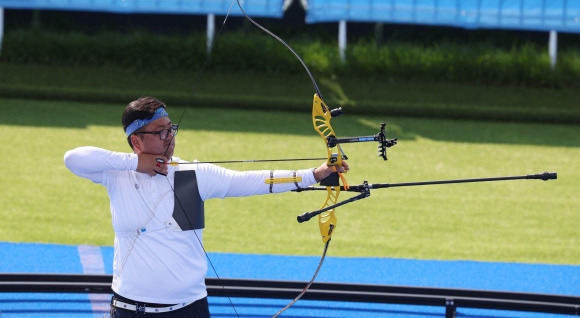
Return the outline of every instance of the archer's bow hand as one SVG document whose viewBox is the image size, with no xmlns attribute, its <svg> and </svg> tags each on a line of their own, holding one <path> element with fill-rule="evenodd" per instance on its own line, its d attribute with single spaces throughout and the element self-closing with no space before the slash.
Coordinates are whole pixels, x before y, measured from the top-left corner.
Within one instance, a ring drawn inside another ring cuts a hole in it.
<svg viewBox="0 0 580 318">
<path fill-rule="evenodd" d="M 341 166 L 335 166 L 333 165 L 329 166 L 326 161 L 320 166 L 314 170 L 314 176 L 317 182 L 319 182 L 325 179 L 333 173 L 335 172 L 342 173 L 346 173 L 349 169 L 347 162 L 343 160 Z"/>
<path fill-rule="evenodd" d="M 138 153 L 138 162 L 137 171 L 143 173 L 147 174 L 151 176 L 155 176 L 158 174 L 166 176 L 168 172 L 168 168 L 167 164 L 168 158 L 162 155 L 154 154 Z"/>
</svg>

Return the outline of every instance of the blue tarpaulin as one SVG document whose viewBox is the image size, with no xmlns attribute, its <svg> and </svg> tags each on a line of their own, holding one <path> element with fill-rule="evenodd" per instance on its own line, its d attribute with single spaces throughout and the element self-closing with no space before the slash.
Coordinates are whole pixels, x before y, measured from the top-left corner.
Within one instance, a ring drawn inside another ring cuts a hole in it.
<svg viewBox="0 0 580 318">
<path fill-rule="evenodd" d="M 353 22 L 374 22 L 450 26 L 471 29 L 484 28 L 529 30 L 536 31 L 554 31 L 580 33 L 580 0 L 309 0 L 306 15 L 306 23 L 336 22 L 341 20 Z M 0 7 L 12 9 L 33 9 L 87 11 L 127 13 L 185 14 L 208 14 L 225 15 L 229 12 L 235 16 L 243 15 L 235 0 L 0 0 Z M 249 16 L 279 18 L 283 16 L 283 0 L 239 0 Z"/>
<path fill-rule="evenodd" d="M 335 22 L 343 20 L 353 22 L 374 22 L 447 26 L 471 29 L 483 28 L 504 29 L 516 29 L 538 31 L 555 31 L 575 33 L 580 33 L 580 0 L 309 0 L 306 21 L 308 23 Z"/>
<path fill-rule="evenodd" d="M 0 0 L 0 7 L 4 7 L 10 9 L 31 9 L 54 10 L 89 11 L 101 12 L 128 13 L 171 14 L 204 14 L 226 15 L 229 11 L 232 16 L 240 16 L 242 13 L 236 1 L 228 0 Z M 248 15 L 259 17 L 281 18 L 283 15 L 283 0 L 239 0 L 242 6 Z"/>
</svg>

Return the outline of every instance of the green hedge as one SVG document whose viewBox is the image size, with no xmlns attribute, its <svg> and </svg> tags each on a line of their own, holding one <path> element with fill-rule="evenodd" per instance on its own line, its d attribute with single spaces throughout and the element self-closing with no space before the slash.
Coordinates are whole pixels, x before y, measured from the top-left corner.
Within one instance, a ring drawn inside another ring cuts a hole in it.
<svg viewBox="0 0 580 318">
<path fill-rule="evenodd" d="M 570 49 L 559 51 L 557 67 L 552 71 L 546 47 L 529 42 L 515 44 L 508 49 L 485 42 L 464 43 L 444 40 L 431 44 L 406 42 L 399 40 L 387 40 L 379 48 L 372 39 L 358 41 L 349 44 L 346 54 L 346 62 L 341 62 L 336 43 L 323 42 L 310 35 L 289 39 L 288 43 L 295 49 L 312 71 L 325 76 L 339 75 L 344 76 L 389 77 L 483 83 L 556 87 L 568 86 L 580 88 L 580 49 Z M 0 61 L 7 63 L 31 63 L 51 65 L 114 66 L 132 69 L 171 70 L 200 70 L 206 59 L 206 39 L 203 33 L 184 35 L 161 35 L 143 31 L 125 33 L 106 31 L 91 34 L 76 32 L 64 32 L 19 29 L 7 31 L 3 43 Z M 209 67 L 226 71 L 246 71 L 293 73 L 303 72 L 302 66 L 284 46 L 259 30 L 238 30 L 221 34 L 217 39 Z"/>
</svg>

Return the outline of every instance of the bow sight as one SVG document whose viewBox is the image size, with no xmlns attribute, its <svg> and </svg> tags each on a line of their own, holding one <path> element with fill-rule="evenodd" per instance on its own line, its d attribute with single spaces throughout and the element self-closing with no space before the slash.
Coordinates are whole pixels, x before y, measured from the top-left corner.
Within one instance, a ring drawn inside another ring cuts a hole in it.
<svg viewBox="0 0 580 318">
<path fill-rule="evenodd" d="M 327 144 L 330 148 L 334 147 L 338 144 L 349 143 L 363 142 L 376 141 L 379 143 L 378 148 L 378 156 L 383 158 L 383 160 L 387 160 L 386 148 L 388 148 L 397 144 L 397 138 L 389 139 L 386 138 L 385 131 L 386 124 L 381 122 L 380 132 L 374 135 L 367 136 L 347 137 L 337 138 L 334 136 L 327 136 Z"/>
<path fill-rule="evenodd" d="M 387 139 L 385 133 L 386 127 L 386 123 L 381 123 L 380 130 L 378 134 L 366 136 L 346 137 L 338 138 L 334 135 L 330 135 L 326 137 L 328 147 L 332 148 L 338 145 L 338 144 L 363 142 L 376 141 L 379 143 L 378 148 L 378 156 L 383 158 L 383 160 L 387 160 L 386 148 L 388 148 L 397 144 L 397 138 Z M 338 107 L 329 111 L 331 118 L 337 117 L 343 114 L 342 107 Z M 348 160 L 348 157 L 342 152 L 342 157 L 344 160 Z"/>
</svg>

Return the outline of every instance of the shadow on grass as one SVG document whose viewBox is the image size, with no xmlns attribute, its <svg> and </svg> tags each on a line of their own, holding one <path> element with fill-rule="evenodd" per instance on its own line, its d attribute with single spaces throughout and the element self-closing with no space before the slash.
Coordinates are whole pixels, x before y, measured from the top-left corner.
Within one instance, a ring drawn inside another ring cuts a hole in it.
<svg viewBox="0 0 580 318">
<path fill-rule="evenodd" d="M 509 144 L 576 147 L 580 146 L 580 127 L 572 125 L 556 124 L 520 123 L 443 119 L 435 119 L 400 117 L 384 117 L 356 115 L 345 115 L 332 119 L 332 126 L 339 137 L 374 135 L 379 132 L 381 122 L 387 123 L 387 139 L 396 137 L 401 141 L 421 138 L 453 142 Z M 200 108 L 194 105 L 190 107 L 174 107 L 170 105 L 168 109 L 174 122 L 178 122 L 183 115 L 180 125 L 181 130 L 196 130 L 238 133 L 269 133 L 279 135 L 296 135 L 318 137 L 313 130 L 309 105 L 305 105 L 306 112 L 295 112 Z M 89 126 L 106 126 L 117 127 L 121 130 L 121 115 L 126 105 L 118 105 L 64 101 L 39 101 L 20 99 L 0 99 L 2 106 L 0 110 L 0 125 L 83 129 Z"/>
</svg>

